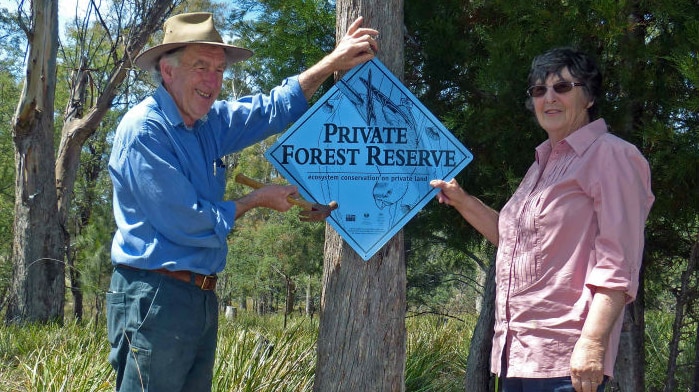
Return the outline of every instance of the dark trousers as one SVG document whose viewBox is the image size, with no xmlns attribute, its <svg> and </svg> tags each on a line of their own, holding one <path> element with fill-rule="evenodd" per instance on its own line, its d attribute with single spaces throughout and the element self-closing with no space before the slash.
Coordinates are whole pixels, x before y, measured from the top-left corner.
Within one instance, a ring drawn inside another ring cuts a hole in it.
<svg viewBox="0 0 699 392">
<path fill-rule="evenodd" d="M 117 267 L 112 275 L 110 290 L 106 295 L 108 336 L 111 347 L 109 360 L 116 372 L 116 390 L 123 392 L 146 392 L 211 391 L 218 327 L 218 300 L 214 291 L 204 291 L 193 285 L 154 272 Z"/>
</svg>

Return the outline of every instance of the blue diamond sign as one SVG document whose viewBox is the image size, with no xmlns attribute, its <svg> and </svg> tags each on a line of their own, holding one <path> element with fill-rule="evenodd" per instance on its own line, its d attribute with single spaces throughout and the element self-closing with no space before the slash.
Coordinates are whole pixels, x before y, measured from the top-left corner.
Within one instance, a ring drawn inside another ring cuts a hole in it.
<svg viewBox="0 0 699 392">
<path fill-rule="evenodd" d="M 379 60 L 375 59 L 351 70 L 338 82 L 286 132 L 266 151 L 265 156 L 285 178 L 296 185 L 304 197 L 317 203 L 326 204 L 335 200 L 339 206 L 328 219 L 329 223 L 364 260 L 369 259 L 436 195 L 437 190 L 430 187 L 429 181 L 433 179 L 449 180 L 462 170 L 474 157 L 404 86 Z"/>
</svg>

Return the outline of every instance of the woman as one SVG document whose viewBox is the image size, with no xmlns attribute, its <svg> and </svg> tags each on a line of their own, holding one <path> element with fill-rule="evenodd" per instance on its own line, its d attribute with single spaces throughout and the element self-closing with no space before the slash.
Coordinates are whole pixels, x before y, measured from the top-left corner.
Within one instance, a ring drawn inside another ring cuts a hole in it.
<svg viewBox="0 0 699 392">
<path fill-rule="evenodd" d="M 567 391 L 590 392 L 603 390 L 605 380 L 613 374 L 625 304 L 635 300 L 644 241 L 644 224 L 653 201 L 648 163 L 633 145 L 607 132 L 607 125 L 603 119 L 595 119 L 597 98 L 601 96 L 602 75 L 594 61 L 581 52 L 568 48 L 557 48 L 535 58 L 530 71 L 527 107 L 535 113 L 538 122 L 549 138 L 535 149 L 535 159 L 515 193 L 499 213 L 464 191 L 456 181 L 433 180 L 430 185 L 441 190 L 437 195 L 438 202 L 452 206 L 472 225 L 498 248 L 496 263 L 496 319 L 490 370 L 502 378 L 503 391 Z"/>
</svg>

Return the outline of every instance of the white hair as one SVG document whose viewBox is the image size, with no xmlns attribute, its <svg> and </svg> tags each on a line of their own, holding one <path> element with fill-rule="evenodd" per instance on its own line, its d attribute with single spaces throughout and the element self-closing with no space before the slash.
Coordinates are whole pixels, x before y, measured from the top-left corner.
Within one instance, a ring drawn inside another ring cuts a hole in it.
<svg viewBox="0 0 699 392">
<path fill-rule="evenodd" d="M 179 66 L 184 47 L 184 46 L 171 51 L 166 53 L 159 58 L 151 74 L 153 81 L 158 85 L 162 84 L 163 80 L 160 67 L 160 62 L 163 61 L 167 62 L 169 65 L 174 67 Z"/>
</svg>

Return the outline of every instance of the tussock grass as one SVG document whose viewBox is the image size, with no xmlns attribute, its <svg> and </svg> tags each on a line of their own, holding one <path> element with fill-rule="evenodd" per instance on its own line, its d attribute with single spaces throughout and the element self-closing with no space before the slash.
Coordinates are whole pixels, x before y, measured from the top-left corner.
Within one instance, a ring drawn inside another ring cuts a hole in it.
<svg viewBox="0 0 699 392">
<path fill-rule="evenodd" d="M 0 327 L 0 391 L 40 391 L 44 392 L 63 391 L 111 391 L 115 388 L 111 383 L 111 369 L 106 361 L 109 347 L 106 338 L 106 330 L 93 324 L 81 325 L 74 323 L 68 323 L 62 326 L 57 324 L 46 325 L 8 326 Z"/>
<path fill-rule="evenodd" d="M 289 323 L 286 330 L 273 321 L 274 317 L 258 318 L 256 322 L 250 322 L 255 316 L 244 316 L 241 322 L 222 321 L 219 333 L 219 341 L 214 374 L 214 390 L 243 392 L 262 391 L 299 392 L 312 390 L 315 363 L 317 328 L 309 319 L 299 318 Z"/>
<path fill-rule="evenodd" d="M 466 323 L 459 321 L 435 316 L 421 317 L 407 319 L 406 326 L 408 332 L 407 343 L 406 376 L 406 391 L 423 392 L 439 392 L 460 391 L 464 390 L 465 371 L 471 333 L 475 324 L 475 316 L 473 322 Z"/>
<path fill-rule="evenodd" d="M 214 373 L 213 391 L 240 392 L 301 392 L 312 391 L 315 363 L 318 320 L 299 317 L 288 319 L 285 329 L 282 316 L 258 316 L 243 312 L 234 320 L 220 319 L 219 341 Z M 69 322 L 63 325 L 0 326 L 0 392 L 38 391 L 42 392 L 75 391 L 114 391 L 114 374 L 107 360 L 109 349 L 104 321 L 81 324 Z M 407 332 L 406 391 L 449 392 L 463 390 L 464 369 L 472 328 L 471 323 L 428 316 L 421 316 L 406 320 Z"/>
</svg>

